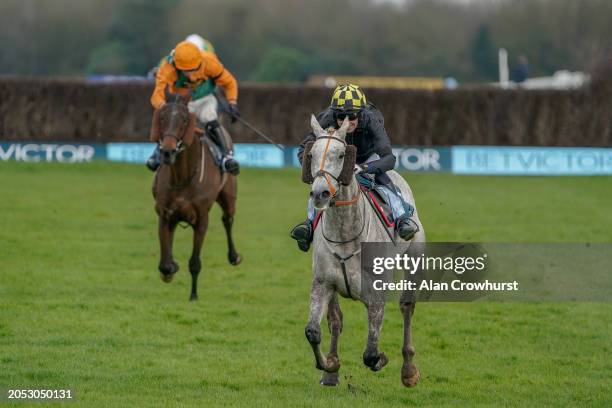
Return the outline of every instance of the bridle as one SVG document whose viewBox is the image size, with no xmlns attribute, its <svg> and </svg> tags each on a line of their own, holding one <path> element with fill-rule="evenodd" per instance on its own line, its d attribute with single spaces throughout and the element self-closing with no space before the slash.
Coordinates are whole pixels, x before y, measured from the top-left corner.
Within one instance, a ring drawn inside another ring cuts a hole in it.
<svg viewBox="0 0 612 408">
<path fill-rule="evenodd" d="M 325 169 L 325 164 L 327 157 L 327 153 L 332 140 L 340 141 L 346 148 L 347 143 L 340 138 L 330 135 L 317 137 L 317 140 L 322 139 L 327 139 L 327 143 L 324 150 L 319 170 L 315 174 L 314 179 L 320 177 L 324 177 L 330 191 L 332 195 L 331 198 L 330 206 L 347 206 L 352 205 L 358 202 L 360 195 L 360 191 L 358 187 L 357 193 L 351 200 L 335 200 L 339 189 L 334 186 L 331 179 L 335 180 L 338 186 L 342 184 L 335 175 Z"/>
<path fill-rule="evenodd" d="M 342 184 L 337 177 L 325 169 L 325 164 L 329 147 L 332 140 L 335 140 L 347 145 L 345 141 L 335 136 L 327 135 L 318 137 L 317 139 L 327 139 L 327 143 L 323 154 L 320 167 L 313 178 L 324 177 L 327 183 L 329 189 L 332 195 L 330 206 L 349 206 L 357 203 L 361 194 L 361 190 L 358 186 L 356 195 L 352 199 L 344 201 L 336 200 L 338 191 L 330 180 L 333 178 L 339 187 Z M 346 263 L 353 257 L 361 252 L 361 246 L 355 251 L 346 256 L 342 256 L 331 247 L 330 242 L 339 245 L 343 245 L 357 240 L 362 234 L 366 224 L 365 213 L 365 204 L 363 210 L 363 223 L 359 232 L 353 238 L 343 241 L 334 241 L 325 236 L 324 229 L 324 225 L 322 225 L 322 236 L 327 247 L 340 264 L 342 271 L 344 282 L 348 295 L 352 300 L 354 298 L 351 292 L 346 269 Z"/>
<path fill-rule="evenodd" d="M 174 138 L 176 141 L 176 155 L 180 154 L 185 148 L 185 144 L 183 140 L 175 134 L 165 134 L 159 138 L 158 143 L 161 150 L 163 144 L 163 140 L 167 137 Z M 185 113 L 180 111 L 176 115 L 180 114 L 180 119 L 184 126 L 189 120 L 189 113 L 186 117 L 183 113 Z M 168 103 L 168 107 L 170 104 L 182 106 L 176 102 Z M 173 118 L 169 119 L 169 124 L 173 124 Z M 172 112 L 170 116 L 176 113 Z M 188 109 L 187 112 L 188 114 Z"/>
<path fill-rule="evenodd" d="M 183 140 L 177 136 L 173 134 L 167 134 L 162 137 L 158 142 L 158 144 L 161 150 L 161 148 L 163 143 L 163 139 L 167 137 L 175 138 L 176 142 L 176 153 L 177 155 L 183 151 L 185 147 Z"/>
</svg>

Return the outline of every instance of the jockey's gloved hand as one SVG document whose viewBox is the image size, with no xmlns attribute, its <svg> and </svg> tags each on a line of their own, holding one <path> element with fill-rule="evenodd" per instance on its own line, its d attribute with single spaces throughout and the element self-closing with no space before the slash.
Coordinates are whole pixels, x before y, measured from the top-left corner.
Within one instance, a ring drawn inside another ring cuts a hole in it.
<svg viewBox="0 0 612 408">
<path fill-rule="evenodd" d="M 236 103 L 230 103 L 228 108 L 228 112 L 230 116 L 231 120 L 231 123 L 235 123 L 240 114 L 238 107 Z"/>
<path fill-rule="evenodd" d="M 355 168 L 354 173 L 357 174 L 362 173 L 373 174 L 377 173 L 378 169 L 377 167 L 371 164 L 368 163 L 364 163 L 360 165 L 355 165 Z"/>
<path fill-rule="evenodd" d="M 377 174 L 379 171 L 378 167 L 370 163 L 366 163 L 362 165 L 363 169 L 364 172 L 370 174 Z"/>
</svg>

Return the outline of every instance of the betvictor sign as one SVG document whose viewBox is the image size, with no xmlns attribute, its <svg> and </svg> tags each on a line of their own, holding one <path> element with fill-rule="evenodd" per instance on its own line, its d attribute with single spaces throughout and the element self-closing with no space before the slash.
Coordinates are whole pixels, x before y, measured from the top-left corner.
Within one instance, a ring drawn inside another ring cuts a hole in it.
<svg viewBox="0 0 612 408">
<path fill-rule="evenodd" d="M 6 143 L 0 143 L 0 161 L 5 161 L 12 160 L 28 162 L 52 162 L 75 163 L 90 161 L 95 158 L 105 158 L 105 149 L 103 145 L 93 144 L 72 144 L 50 143 Z"/>
</svg>

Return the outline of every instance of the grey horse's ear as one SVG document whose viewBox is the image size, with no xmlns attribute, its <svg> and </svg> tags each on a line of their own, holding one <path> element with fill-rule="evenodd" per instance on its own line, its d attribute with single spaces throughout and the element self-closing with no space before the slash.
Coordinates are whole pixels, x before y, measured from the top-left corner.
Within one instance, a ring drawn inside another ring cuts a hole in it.
<svg viewBox="0 0 612 408">
<path fill-rule="evenodd" d="M 302 181 L 307 184 L 312 184 L 314 180 L 311 169 L 312 155 L 311 157 L 310 152 L 315 142 L 308 142 L 305 147 L 302 158 Z"/>
<path fill-rule="evenodd" d="M 345 153 L 342 170 L 338 177 L 338 182 L 346 186 L 350 184 L 352 180 L 354 172 L 356 161 L 357 150 L 355 146 L 351 145 L 347 145 L 346 148 Z"/>
<path fill-rule="evenodd" d="M 324 132 L 323 128 L 320 125 L 318 121 L 314 115 L 312 113 L 311 116 L 311 126 L 315 135 L 317 138 L 321 136 Z"/>
<path fill-rule="evenodd" d="M 344 140 L 346 136 L 348 127 L 349 127 L 349 121 L 347 116 L 343 121 L 342 124 L 338 130 L 338 137 Z"/>
</svg>

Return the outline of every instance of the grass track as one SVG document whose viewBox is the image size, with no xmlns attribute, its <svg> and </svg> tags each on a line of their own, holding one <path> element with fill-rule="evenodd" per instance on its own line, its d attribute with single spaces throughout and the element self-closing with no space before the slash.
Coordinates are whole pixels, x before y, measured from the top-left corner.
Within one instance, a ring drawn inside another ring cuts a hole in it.
<svg viewBox="0 0 612 408">
<path fill-rule="evenodd" d="M 380 347 L 390 357 L 390 364 L 380 373 L 372 373 L 360 362 L 367 334 L 365 310 L 359 303 L 342 300 L 345 328 L 340 339 L 341 387 L 329 389 L 318 385 L 319 374 L 303 332 L 307 317 L 311 274 L 309 254 L 300 253 L 288 236 L 289 228 L 303 218 L 307 188 L 299 182 L 298 170 L 244 170 L 240 176 L 238 213 L 235 225 L 237 245 L 245 260 L 238 268 L 227 264 L 220 210 L 215 208 L 204 247 L 199 302 L 188 302 L 190 278 L 187 269 L 191 233 L 179 229 L 174 253 L 182 269 L 172 284 L 162 284 L 157 273 L 158 249 L 150 173 L 138 166 L 98 162 L 84 165 L 0 163 L 0 260 L 0 388 L 74 388 L 77 406 L 273 406 L 523 406 L 611 406 L 612 303 L 490 303 L 418 304 L 415 316 L 414 337 L 422 380 L 416 389 L 405 389 L 400 382 L 401 317 L 396 305 L 388 305 Z M 429 241 L 451 240 L 541 242 L 612 241 L 612 178 L 463 177 L 444 174 L 413 174 L 408 176 Z"/>
</svg>

